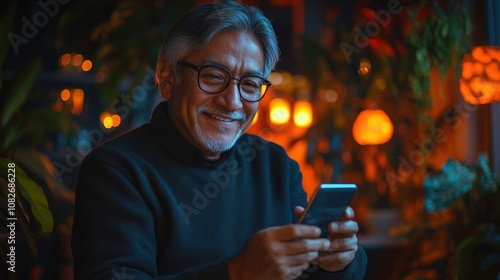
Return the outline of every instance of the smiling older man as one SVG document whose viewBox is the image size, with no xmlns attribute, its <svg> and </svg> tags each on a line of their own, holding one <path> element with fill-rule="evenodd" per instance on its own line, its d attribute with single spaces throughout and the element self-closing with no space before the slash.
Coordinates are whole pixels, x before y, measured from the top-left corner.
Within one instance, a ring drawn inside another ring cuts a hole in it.
<svg viewBox="0 0 500 280">
<path fill-rule="evenodd" d="M 103 144 L 88 155 L 80 169 L 76 200 L 73 237 L 76 279 L 131 279 L 363 279 L 366 267 L 366 255 L 355 239 L 358 228 L 352 209 L 347 208 L 344 221 L 330 223 L 328 238 L 319 238 L 320 228 L 295 223 L 307 201 L 302 186 L 302 177 L 297 163 L 288 157 L 283 148 L 254 135 L 245 134 L 255 116 L 261 100 L 271 85 L 267 78 L 279 58 L 277 42 L 271 23 L 260 10 L 230 1 L 208 3 L 195 7 L 172 28 L 161 48 L 157 68 L 157 78 L 161 93 L 166 100 L 157 106 L 149 123 Z"/>
</svg>

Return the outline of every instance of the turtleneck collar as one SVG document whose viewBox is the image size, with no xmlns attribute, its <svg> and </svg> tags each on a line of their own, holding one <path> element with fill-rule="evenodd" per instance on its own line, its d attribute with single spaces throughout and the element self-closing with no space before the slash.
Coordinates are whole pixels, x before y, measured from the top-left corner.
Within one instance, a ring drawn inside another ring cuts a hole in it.
<svg viewBox="0 0 500 280">
<path fill-rule="evenodd" d="M 201 150 L 200 150 L 187 141 L 174 124 L 171 119 L 168 112 L 168 102 L 164 101 L 157 105 L 153 113 L 150 123 L 154 131 L 158 136 L 169 153 L 182 162 L 189 164 L 199 164 L 209 166 L 217 165 L 231 155 L 234 149 L 234 147 L 227 151 L 221 154 L 220 158 L 216 160 L 209 159 L 204 156 Z"/>
</svg>

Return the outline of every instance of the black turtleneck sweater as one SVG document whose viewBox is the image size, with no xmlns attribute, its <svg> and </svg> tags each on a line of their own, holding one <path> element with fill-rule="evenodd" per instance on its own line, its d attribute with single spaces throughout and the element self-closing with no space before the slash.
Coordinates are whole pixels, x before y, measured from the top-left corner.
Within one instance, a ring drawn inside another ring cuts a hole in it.
<svg viewBox="0 0 500 280">
<path fill-rule="evenodd" d="M 232 148 L 215 161 L 206 160 L 200 151 L 187 142 L 175 127 L 168 116 L 167 102 L 158 104 L 149 123 L 105 143 L 93 150 L 86 158 L 80 168 L 76 197 L 72 246 L 74 255 L 75 279 L 212 279 L 217 280 L 228 279 L 227 262 L 239 253 L 253 234 L 265 228 L 293 223 L 296 219 L 293 213 L 295 205 L 306 205 L 306 195 L 302 188 L 302 177 L 297 163 L 289 158 L 282 147 L 249 134 L 243 135 Z M 306 272 L 307 279 L 363 279 L 366 263 L 366 255 L 361 247 L 354 261 L 342 272 L 328 273 L 318 268 L 312 268 Z"/>
</svg>

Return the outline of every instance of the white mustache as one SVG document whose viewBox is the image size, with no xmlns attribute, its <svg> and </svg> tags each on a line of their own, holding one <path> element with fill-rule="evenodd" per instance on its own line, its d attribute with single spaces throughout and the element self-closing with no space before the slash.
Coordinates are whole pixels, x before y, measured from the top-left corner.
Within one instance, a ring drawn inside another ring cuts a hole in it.
<svg viewBox="0 0 500 280">
<path fill-rule="evenodd" d="M 215 109 L 210 108 L 206 106 L 200 106 L 197 111 L 197 114 L 204 113 L 206 113 L 212 115 L 219 116 L 223 118 L 234 119 L 234 120 L 244 122 L 246 119 L 246 115 L 240 112 L 235 111 L 231 112 L 222 112 Z"/>
</svg>

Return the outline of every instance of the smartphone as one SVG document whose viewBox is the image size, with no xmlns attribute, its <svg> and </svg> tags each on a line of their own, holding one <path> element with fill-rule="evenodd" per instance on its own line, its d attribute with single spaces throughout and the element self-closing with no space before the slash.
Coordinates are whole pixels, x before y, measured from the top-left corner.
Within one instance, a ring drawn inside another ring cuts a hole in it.
<svg viewBox="0 0 500 280">
<path fill-rule="evenodd" d="M 320 184 L 313 194 L 305 210 L 299 219 L 298 223 L 318 226 L 321 230 L 321 237 L 328 237 L 328 231 L 327 227 L 330 222 L 339 221 L 341 220 L 346 209 L 350 204 L 357 190 L 356 184 Z"/>
</svg>

